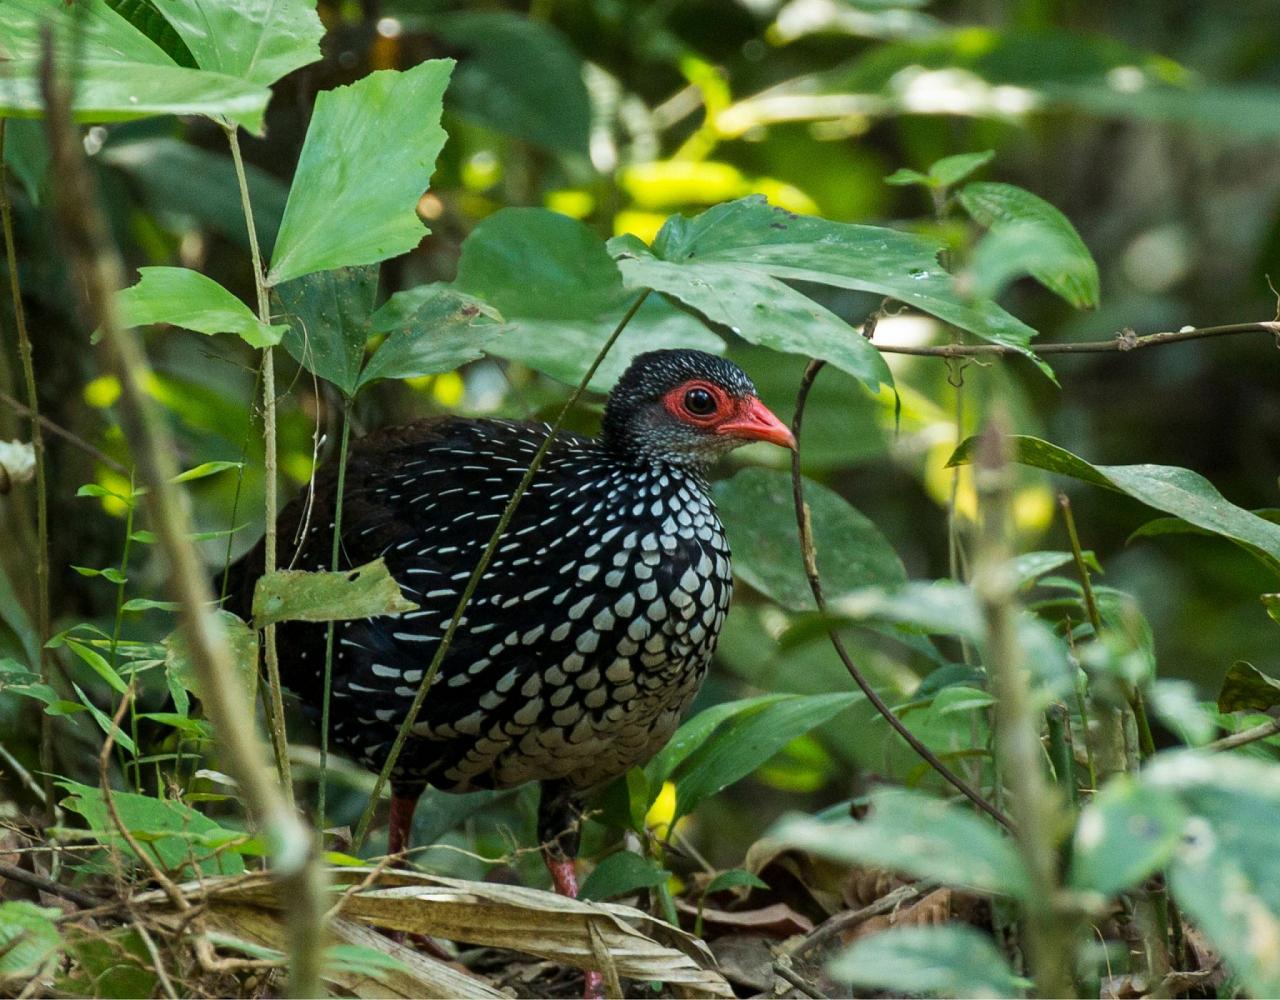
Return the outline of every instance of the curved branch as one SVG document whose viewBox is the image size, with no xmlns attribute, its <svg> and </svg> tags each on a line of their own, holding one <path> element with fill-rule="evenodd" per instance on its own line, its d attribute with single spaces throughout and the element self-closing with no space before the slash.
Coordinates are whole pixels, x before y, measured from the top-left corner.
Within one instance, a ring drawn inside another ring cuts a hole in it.
<svg viewBox="0 0 1280 1000">
<path fill-rule="evenodd" d="M 1014 829 L 1011 820 L 945 764 L 907 728 L 875 690 L 852 659 L 837 630 L 828 629 L 828 636 L 837 654 L 853 680 L 876 709 L 889 724 L 928 765 L 976 806 L 1010 831 Z M 817 566 L 817 557 L 807 505 L 804 500 L 803 479 L 800 472 L 800 456 L 799 445 L 804 409 L 815 378 L 826 362 L 812 359 L 805 370 L 798 393 L 792 431 L 798 445 L 792 456 L 792 485 L 801 549 L 806 575 L 818 609 L 825 614 L 827 605 Z"/>
<path fill-rule="evenodd" d="M 1111 340 L 1086 342 L 1044 343 L 1028 347 L 1039 355 L 1058 354 L 1121 353 L 1171 343 L 1248 333 L 1270 333 L 1280 347 L 1280 321 L 1261 321 L 1161 332 L 1140 336 L 1128 328 Z M 873 346 L 883 353 L 950 358 L 996 355 L 1026 355 L 1023 350 L 1001 344 L 952 344 L 925 346 L 878 344 L 873 342 Z"/>
</svg>

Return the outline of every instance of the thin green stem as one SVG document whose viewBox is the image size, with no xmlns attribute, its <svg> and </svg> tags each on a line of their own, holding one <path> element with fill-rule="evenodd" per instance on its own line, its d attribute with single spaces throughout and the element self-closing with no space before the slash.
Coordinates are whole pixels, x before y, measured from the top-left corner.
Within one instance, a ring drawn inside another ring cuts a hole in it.
<svg viewBox="0 0 1280 1000">
<path fill-rule="evenodd" d="M 27 328 L 19 276 L 5 156 L 5 119 L 0 117 L 0 210 L 14 319 L 31 423 L 31 441 L 35 459 L 37 532 L 36 590 L 39 668 L 44 684 L 50 684 L 46 645 L 51 633 L 49 538 L 46 456 L 36 383 L 32 346 Z M 52 780 L 54 771 L 52 717 L 40 712 L 40 759 L 45 803 L 52 804 L 54 800 Z"/>
<path fill-rule="evenodd" d="M 278 467 L 274 360 L 271 347 L 265 347 L 262 353 L 261 377 L 263 401 L 264 467 L 264 576 L 275 571 L 277 560 L 277 516 L 278 512 L 277 471 Z M 270 624 L 263 629 L 264 658 L 266 663 L 271 697 L 270 728 L 278 775 L 288 801 L 293 804 L 293 793 L 276 637 L 276 625 Z M 250 246 L 259 318 L 264 323 L 270 322 L 270 306 L 247 181 L 238 140 L 238 127 L 229 123 L 225 128 L 237 178 Z"/>
<path fill-rule="evenodd" d="M 491 561 L 514 514 L 569 413 L 583 395 L 603 360 L 649 296 L 650 290 L 644 289 L 634 300 L 598 353 L 555 419 L 503 511 L 486 547 L 469 578 L 442 639 L 423 678 L 376 781 L 368 803 L 359 821 L 352 845 L 356 850 L 362 845 L 380 797 L 419 713 L 428 691 L 452 642 L 466 609 Z"/>
<path fill-rule="evenodd" d="M 320 755 L 317 808 L 317 832 L 322 844 L 326 825 L 326 796 L 333 658 L 336 622 L 330 621 L 327 627 L 322 702 Z M 350 402 L 345 400 L 342 411 L 342 423 L 331 552 L 331 570 L 335 572 L 339 570 L 344 497 L 350 430 Z"/>
<path fill-rule="evenodd" d="M 130 501 L 127 508 L 125 537 L 119 569 L 121 579 L 117 586 L 112 635 L 109 650 L 109 662 L 113 671 L 117 671 L 118 657 L 118 648 L 122 626 L 128 568 L 131 551 L 136 499 L 136 489 L 131 475 L 130 482 Z M 131 700 L 130 705 L 130 730 L 134 745 L 138 746 L 137 710 Z M 141 792 L 141 782 L 140 767 L 135 759 L 133 763 L 133 776 L 135 791 Z M 122 774 L 128 775 L 128 769 L 122 756 Z"/>
</svg>

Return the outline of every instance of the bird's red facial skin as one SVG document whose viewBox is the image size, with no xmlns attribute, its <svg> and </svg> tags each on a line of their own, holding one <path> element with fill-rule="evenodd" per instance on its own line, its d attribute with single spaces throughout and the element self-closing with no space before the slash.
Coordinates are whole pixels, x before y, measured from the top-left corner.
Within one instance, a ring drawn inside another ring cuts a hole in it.
<svg viewBox="0 0 1280 1000">
<path fill-rule="evenodd" d="M 791 431 L 755 396 L 734 397 L 712 383 L 699 380 L 689 380 L 667 393 L 662 400 L 664 406 L 677 420 L 714 433 L 749 440 L 762 440 L 794 450 L 797 445 Z M 708 410 L 705 404 L 705 397 L 699 396 L 698 391 L 704 392 L 710 396 L 715 406 Z"/>
</svg>

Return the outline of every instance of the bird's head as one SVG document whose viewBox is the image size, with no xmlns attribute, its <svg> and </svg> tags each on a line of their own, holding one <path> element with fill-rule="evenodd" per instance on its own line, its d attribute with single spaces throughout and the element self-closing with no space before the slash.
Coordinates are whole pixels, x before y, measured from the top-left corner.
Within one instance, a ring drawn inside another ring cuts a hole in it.
<svg viewBox="0 0 1280 1000">
<path fill-rule="evenodd" d="M 736 447 L 755 441 L 765 441 L 795 449 L 795 440 L 789 429 L 759 399 L 754 385 L 740 367 L 723 358 L 695 350 L 664 350 L 640 354 L 633 360 L 610 394 L 604 412 L 602 442 L 609 450 L 632 457 L 690 466 L 706 466 Z"/>
</svg>

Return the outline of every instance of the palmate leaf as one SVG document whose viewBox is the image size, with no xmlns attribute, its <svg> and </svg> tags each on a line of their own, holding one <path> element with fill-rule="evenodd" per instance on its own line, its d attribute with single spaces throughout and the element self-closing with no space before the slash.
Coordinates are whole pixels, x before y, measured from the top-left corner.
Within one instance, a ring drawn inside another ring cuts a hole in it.
<svg viewBox="0 0 1280 1000">
<path fill-rule="evenodd" d="M 5 73 L 0 74 L 0 115 L 39 117 L 44 111 L 39 85 L 41 33 L 45 25 L 52 27 L 59 67 L 74 74 L 73 116 L 81 122 L 110 122 L 163 114 L 194 114 L 225 117 L 258 134 L 270 92 L 262 83 L 207 69 L 196 69 L 181 65 L 104 0 L 82 0 L 70 6 L 60 0 L 4 0 Z"/>
<path fill-rule="evenodd" d="M 426 61 L 406 71 L 377 71 L 350 85 L 318 94 L 273 253 L 268 282 L 274 285 L 320 270 L 372 264 L 414 248 L 428 231 L 416 214 L 417 203 L 427 188 L 446 135 L 440 125 L 442 99 L 454 62 L 446 59 Z"/>
<path fill-rule="evenodd" d="M 1126 494 L 1156 509 L 1175 516 L 1196 527 L 1237 542 L 1275 572 L 1280 573 L 1280 526 L 1226 500 L 1209 481 L 1195 472 L 1177 467 L 1151 465 L 1095 466 L 1064 449 L 1035 437 L 1014 434 L 1010 439 L 1014 458 L 1017 462 Z M 977 446 L 977 438 L 972 437 L 962 442 L 949 461 L 950 466 L 972 462 Z"/>
<path fill-rule="evenodd" d="M 955 292 L 953 278 L 937 261 L 940 246 L 922 238 L 891 229 L 831 222 L 817 217 L 801 216 L 770 205 L 762 196 L 752 196 L 717 206 L 689 220 L 678 215 L 668 219 L 652 245 L 653 257 L 689 270 L 690 277 L 703 279 L 709 286 L 722 272 L 719 266 L 728 265 L 750 274 L 878 293 L 937 317 L 989 341 L 1007 346 L 1034 360 L 1029 344 L 1035 331 L 990 301 L 966 302 Z M 867 357 L 862 378 L 867 379 L 875 363 Z M 823 357 L 822 343 L 815 343 L 814 356 Z M 740 326 L 741 333 L 750 339 L 749 326 Z M 865 350 L 844 344 L 846 351 Z"/>
</svg>

